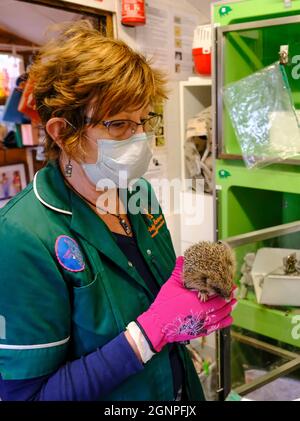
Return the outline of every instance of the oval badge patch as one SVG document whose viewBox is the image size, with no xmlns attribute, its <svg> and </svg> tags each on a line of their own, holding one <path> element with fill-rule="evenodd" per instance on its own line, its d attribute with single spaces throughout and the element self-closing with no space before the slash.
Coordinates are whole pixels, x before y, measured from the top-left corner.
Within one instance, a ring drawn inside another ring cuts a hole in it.
<svg viewBox="0 0 300 421">
<path fill-rule="evenodd" d="M 72 272 L 76 272 L 83 271 L 85 267 L 83 256 L 77 243 L 74 239 L 65 235 L 61 235 L 56 239 L 55 248 L 55 252 L 58 260 L 62 267 L 63 267 L 67 270 Z"/>
</svg>

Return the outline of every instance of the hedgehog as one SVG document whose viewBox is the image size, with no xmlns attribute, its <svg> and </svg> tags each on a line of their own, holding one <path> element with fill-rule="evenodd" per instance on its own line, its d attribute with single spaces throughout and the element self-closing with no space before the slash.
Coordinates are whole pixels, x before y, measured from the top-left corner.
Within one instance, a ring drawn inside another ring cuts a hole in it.
<svg viewBox="0 0 300 421">
<path fill-rule="evenodd" d="M 230 297 L 234 283 L 233 283 L 236 267 L 236 260 L 233 250 L 224 242 L 219 241 L 215 242 L 202 241 L 191 246 L 184 252 L 184 260 L 183 277 L 184 285 L 187 289 L 196 290 L 201 301 L 206 301 L 210 295 L 217 294 L 226 299 Z"/>
</svg>

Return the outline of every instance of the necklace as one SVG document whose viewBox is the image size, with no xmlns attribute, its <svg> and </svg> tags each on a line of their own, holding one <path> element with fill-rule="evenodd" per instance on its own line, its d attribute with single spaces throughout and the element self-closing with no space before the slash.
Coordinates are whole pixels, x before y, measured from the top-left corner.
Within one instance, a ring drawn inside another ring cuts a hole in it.
<svg viewBox="0 0 300 421">
<path fill-rule="evenodd" d="M 126 235 L 130 236 L 132 234 L 132 230 L 131 229 L 127 223 L 127 222 L 119 213 L 115 214 L 108 212 L 107 210 L 100 207 L 88 201 L 91 204 L 98 209 L 102 210 L 103 211 L 112 216 L 114 216 L 118 218 L 119 222 L 126 234 Z"/>
<path fill-rule="evenodd" d="M 91 205 L 95 208 L 99 209 L 105 212 L 110 215 L 118 218 L 120 224 L 128 237 L 132 235 L 132 231 L 126 220 L 118 213 L 114 214 L 115 213 L 111 213 L 105 209 L 102 208 L 93 203 L 83 196 L 77 191 L 73 188 L 67 180 L 65 180 L 66 182 L 73 191 L 77 194 L 85 201 Z"/>
</svg>

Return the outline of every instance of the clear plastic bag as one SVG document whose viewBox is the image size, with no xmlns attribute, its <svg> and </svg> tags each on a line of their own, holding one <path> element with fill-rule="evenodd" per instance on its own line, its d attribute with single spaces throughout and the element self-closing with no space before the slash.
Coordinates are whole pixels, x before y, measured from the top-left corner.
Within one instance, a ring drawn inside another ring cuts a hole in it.
<svg viewBox="0 0 300 421">
<path fill-rule="evenodd" d="M 223 98 L 240 145 L 245 163 L 248 168 L 261 167 L 300 155 L 300 130 L 297 115 L 294 108 L 290 89 L 284 66 L 277 62 L 269 66 L 223 88 Z"/>
</svg>

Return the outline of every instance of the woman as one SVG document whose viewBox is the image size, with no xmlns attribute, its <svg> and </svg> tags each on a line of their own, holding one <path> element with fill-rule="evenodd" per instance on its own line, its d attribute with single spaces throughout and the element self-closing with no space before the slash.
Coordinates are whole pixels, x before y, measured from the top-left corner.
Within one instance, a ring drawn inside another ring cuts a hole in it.
<svg viewBox="0 0 300 421">
<path fill-rule="evenodd" d="M 154 200 L 150 185 L 140 178 L 146 170 L 151 156 L 149 145 L 151 134 L 160 121 L 152 111 L 153 104 L 166 98 L 165 82 L 160 72 L 151 68 L 145 59 L 122 42 L 103 37 L 84 21 L 69 27 L 42 49 L 30 71 L 30 78 L 34 81 L 36 105 L 47 134 L 46 145 L 49 164 L 35 175 L 34 181 L 2 210 L 0 230 L 0 310 L 2 321 L 2 336 L 0 340 L 0 395 L 3 400 L 153 400 L 204 399 L 201 386 L 185 347 L 180 342 L 205 335 L 232 322 L 230 315 L 235 300 L 227 302 L 217 296 L 202 304 L 195 293 L 183 288 L 181 279 L 183 258 L 176 259 L 168 229 L 158 203 Z M 138 179 L 139 189 L 135 193 L 135 184 L 128 188 L 132 179 Z"/>
</svg>

